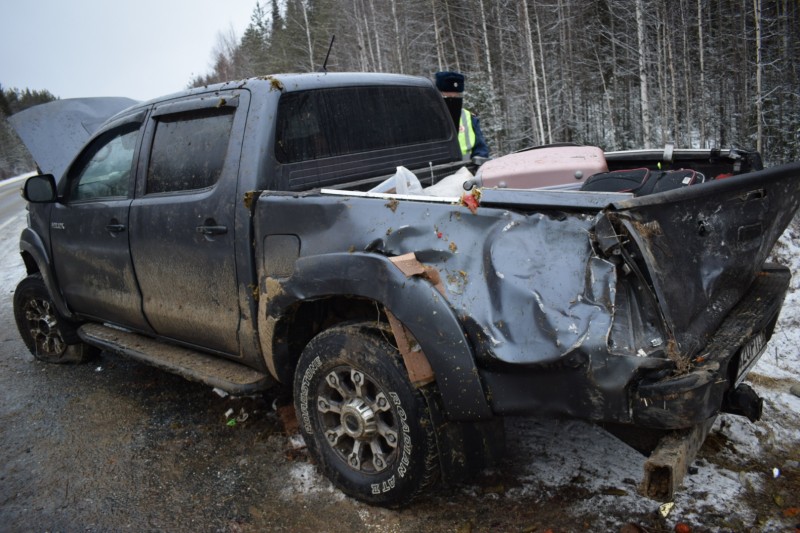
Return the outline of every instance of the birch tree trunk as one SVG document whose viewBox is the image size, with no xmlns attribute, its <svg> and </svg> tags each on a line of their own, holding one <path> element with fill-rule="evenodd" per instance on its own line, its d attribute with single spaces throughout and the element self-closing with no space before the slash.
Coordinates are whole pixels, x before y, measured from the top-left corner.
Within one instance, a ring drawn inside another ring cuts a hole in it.
<svg viewBox="0 0 800 533">
<path fill-rule="evenodd" d="M 705 73 L 704 46 L 703 23 L 702 0 L 697 0 L 698 45 L 699 51 L 700 75 L 699 98 L 699 131 L 700 147 L 706 147 L 706 124 Z"/>
<path fill-rule="evenodd" d="M 438 71 L 443 71 L 443 59 L 444 55 L 443 44 L 441 38 L 437 14 L 436 7 L 437 0 L 431 0 L 431 4 L 433 20 L 435 38 L 437 57 Z"/>
<path fill-rule="evenodd" d="M 678 147 L 682 147 L 681 130 L 679 120 L 677 97 L 677 86 L 676 82 L 677 76 L 675 69 L 675 59 L 673 51 L 672 39 L 667 39 L 667 63 L 669 68 L 671 89 L 671 105 L 672 139 Z"/>
<path fill-rule="evenodd" d="M 369 64 L 367 56 L 367 52 L 369 39 L 369 33 L 368 28 L 365 23 L 366 18 L 362 23 L 360 11 L 360 0 L 353 0 L 353 22 L 356 28 L 356 38 L 358 54 L 358 59 L 359 65 L 362 71 L 367 71 L 369 68 Z"/>
<path fill-rule="evenodd" d="M 659 15 L 662 20 L 659 31 L 657 33 L 657 79 L 659 112 L 658 121 L 660 125 L 660 143 L 662 147 L 669 141 L 668 137 L 667 118 L 667 89 L 666 85 L 667 81 L 666 68 L 667 61 L 666 54 L 666 46 L 665 42 L 670 38 L 667 30 L 665 10 L 659 10 Z"/>
<path fill-rule="evenodd" d="M 614 118 L 614 111 L 605 76 L 603 72 L 603 66 L 596 48 L 594 52 L 597 63 L 597 69 L 600 75 L 604 97 L 608 112 L 609 128 L 609 143 L 613 148 L 616 144 L 616 130 Z"/>
<path fill-rule="evenodd" d="M 562 125 L 562 131 L 566 132 L 565 141 L 574 141 L 578 129 L 583 126 L 578 122 L 576 99 L 576 83 L 573 65 L 575 56 L 572 46 L 573 41 L 572 36 L 570 7 L 569 3 L 562 0 L 558 0 L 555 5 L 560 42 L 559 51 L 559 72 L 561 79 L 561 87 L 562 97 L 567 107 L 565 124 Z M 538 11 L 534 3 L 534 16 L 538 19 Z"/>
<path fill-rule="evenodd" d="M 534 17 L 537 31 L 539 52 L 542 69 L 542 83 L 544 91 L 545 119 L 547 134 L 546 143 L 552 144 L 553 140 L 551 124 L 550 100 L 548 92 L 548 87 L 545 64 L 546 65 L 542 39 L 542 33 L 540 23 L 540 19 L 536 11 L 534 9 Z"/>
<path fill-rule="evenodd" d="M 646 29 L 643 10 L 642 0 L 636 0 L 635 4 L 637 31 L 639 63 L 640 97 L 643 144 L 644 148 L 651 148 L 651 125 L 650 106 L 648 92 L 648 84 L 645 41 L 645 33 Z"/>
<path fill-rule="evenodd" d="M 375 54 L 377 58 L 377 69 L 379 72 L 383 71 L 383 64 L 381 47 L 380 38 L 380 31 L 378 30 L 375 18 L 375 11 L 374 0 L 370 0 L 370 8 L 372 19 L 372 29 L 374 34 L 375 44 Z"/>
<path fill-rule="evenodd" d="M 398 73 L 405 74 L 405 64 L 401 42 L 400 26 L 397 14 L 397 0 L 391 0 L 391 10 L 395 36 L 395 49 L 398 65 Z"/>
<path fill-rule="evenodd" d="M 490 105 L 492 117 L 498 117 L 497 101 L 490 49 L 489 36 L 483 0 L 479 0 L 480 15 L 483 33 L 483 46 L 488 80 Z M 495 134 L 496 130 L 494 127 L 488 130 L 490 134 L 492 145 L 497 145 L 497 139 Z"/>
<path fill-rule="evenodd" d="M 461 71 L 458 47 L 457 47 L 454 33 L 453 29 L 453 25 L 450 14 L 449 4 L 446 0 L 444 3 L 448 31 L 453 50 L 453 58 L 455 62 L 455 67 L 456 71 Z M 449 65 L 452 64 L 449 60 L 444 62 Z"/>
<path fill-rule="evenodd" d="M 308 16 L 308 7 L 306 1 L 301 1 L 300 4 L 302 9 L 307 40 L 307 45 L 309 64 L 309 72 L 315 71 L 315 68 L 312 42 L 311 29 Z"/>
<path fill-rule="evenodd" d="M 762 74 L 763 69 L 762 58 L 762 39 L 761 16 L 761 0 L 753 0 L 754 15 L 756 38 L 756 112 L 757 127 L 756 140 L 756 150 L 761 154 L 763 147 L 763 107 Z"/>
<path fill-rule="evenodd" d="M 692 122 L 693 110 L 694 104 L 691 91 L 691 79 L 692 69 L 690 68 L 689 53 L 689 42 L 687 12 L 689 8 L 688 0 L 681 0 L 680 8 L 681 12 L 681 22 L 683 42 L 683 48 L 682 52 L 683 60 L 683 85 L 684 96 L 682 104 L 685 118 L 684 123 L 689 147 L 693 147 L 692 136 L 693 127 Z"/>
<path fill-rule="evenodd" d="M 533 85 L 533 94 L 532 125 L 534 128 L 534 134 L 535 143 L 539 144 L 543 143 L 545 138 L 542 120 L 541 105 L 538 83 L 538 76 L 532 38 L 532 32 L 527 4 L 527 0 L 522 2 L 523 10 L 523 21 L 527 54 Z"/>
</svg>

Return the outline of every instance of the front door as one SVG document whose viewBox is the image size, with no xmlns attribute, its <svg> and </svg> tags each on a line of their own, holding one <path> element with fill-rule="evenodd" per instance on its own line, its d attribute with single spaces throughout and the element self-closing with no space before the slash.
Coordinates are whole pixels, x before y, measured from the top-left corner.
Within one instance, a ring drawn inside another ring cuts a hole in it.
<svg viewBox="0 0 800 533">
<path fill-rule="evenodd" d="M 53 262 L 58 282 L 69 307 L 73 312 L 98 319 L 143 330 L 149 329 L 141 314 L 141 298 L 134 274 L 129 249 L 129 213 L 133 186 L 134 156 L 140 135 L 141 116 L 129 122 L 110 127 L 93 140 L 74 162 L 64 178 L 68 181 L 62 186 L 62 201 L 54 205 L 50 221 Z"/>
</svg>

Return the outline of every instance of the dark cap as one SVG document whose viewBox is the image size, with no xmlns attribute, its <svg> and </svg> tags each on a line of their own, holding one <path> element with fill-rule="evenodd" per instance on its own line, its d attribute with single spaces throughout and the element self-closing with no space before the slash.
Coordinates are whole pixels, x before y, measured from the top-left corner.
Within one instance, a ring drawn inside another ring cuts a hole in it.
<svg viewBox="0 0 800 533">
<path fill-rule="evenodd" d="M 444 92 L 456 92 L 460 93 L 464 92 L 464 88 L 465 78 L 463 74 L 456 72 L 444 71 L 435 73 L 435 83 L 438 90 Z"/>
</svg>

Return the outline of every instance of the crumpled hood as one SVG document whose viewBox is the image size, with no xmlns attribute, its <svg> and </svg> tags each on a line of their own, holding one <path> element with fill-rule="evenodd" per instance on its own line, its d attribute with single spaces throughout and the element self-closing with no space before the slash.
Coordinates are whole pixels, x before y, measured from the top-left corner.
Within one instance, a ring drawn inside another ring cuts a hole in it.
<svg viewBox="0 0 800 533">
<path fill-rule="evenodd" d="M 95 97 L 58 100 L 31 107 L 12 115 L 8 120 L 30 152 L 41 172 L 52 174 L 59 180 L 69 164 L 92 135 L 110 118 L 122 110 L 134 105 L 137 101 L 122 97 Z"/>
</svg>

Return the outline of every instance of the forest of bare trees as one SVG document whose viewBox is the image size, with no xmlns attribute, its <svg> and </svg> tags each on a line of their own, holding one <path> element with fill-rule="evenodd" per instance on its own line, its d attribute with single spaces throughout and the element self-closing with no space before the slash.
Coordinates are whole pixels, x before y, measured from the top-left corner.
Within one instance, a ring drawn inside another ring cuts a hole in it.
<svg viewBox="0 0 800 533">
<path fill-rule="evenodd" d="M 280 72 L 306 72 L 320 70 L 333 35 L 335 40 L 327 65 L 328 71 L 373 71 L 401 73 L 431 77 L 436 70 L 456 70 L 467 74 L 467 105 L 480 114 L 482 126 L 495 155 L 529 146 L 555 142 L 574 142 L 597 145 L 608 150 L 659 146 L 672 141 L 679 147 L 741 147 L 761 150 L 768 165 L 800 158 L 800 1 L 791 0 L 265 0 L 255 4 L 249 26 L 240 38 L 231 31 L 220 33 L 211 71 L 190 81 L 194 85 Z"/>
<path fill-rule="evenodd" d="M 189 81 L 192 86 L 282 72 L 318 72 L 335 37 L 326 68 L 330 71 L 370 71 L 402 73 L 430 77 L 438 70 L 458 70 L 467 75 L 466 105 L 481 116 L 482 128 L 495 156 L 525 147 L 556 142 L 574 142 L 600 146 L 607 150 L 662 146 L 669 141 L 682 148 L 736 147 L 760 150 L 767 165 L 800 160 L 800 0 L 260 0 L 254 3 L 250 24 L 240 37 L 232 29 L 219 33 L 210 71 Z M 0 178 L 31 169 L 32 162 L 3 117 L 28 106 L 55 97 L 46 91 L 0 89 Z"/>
</svg>

